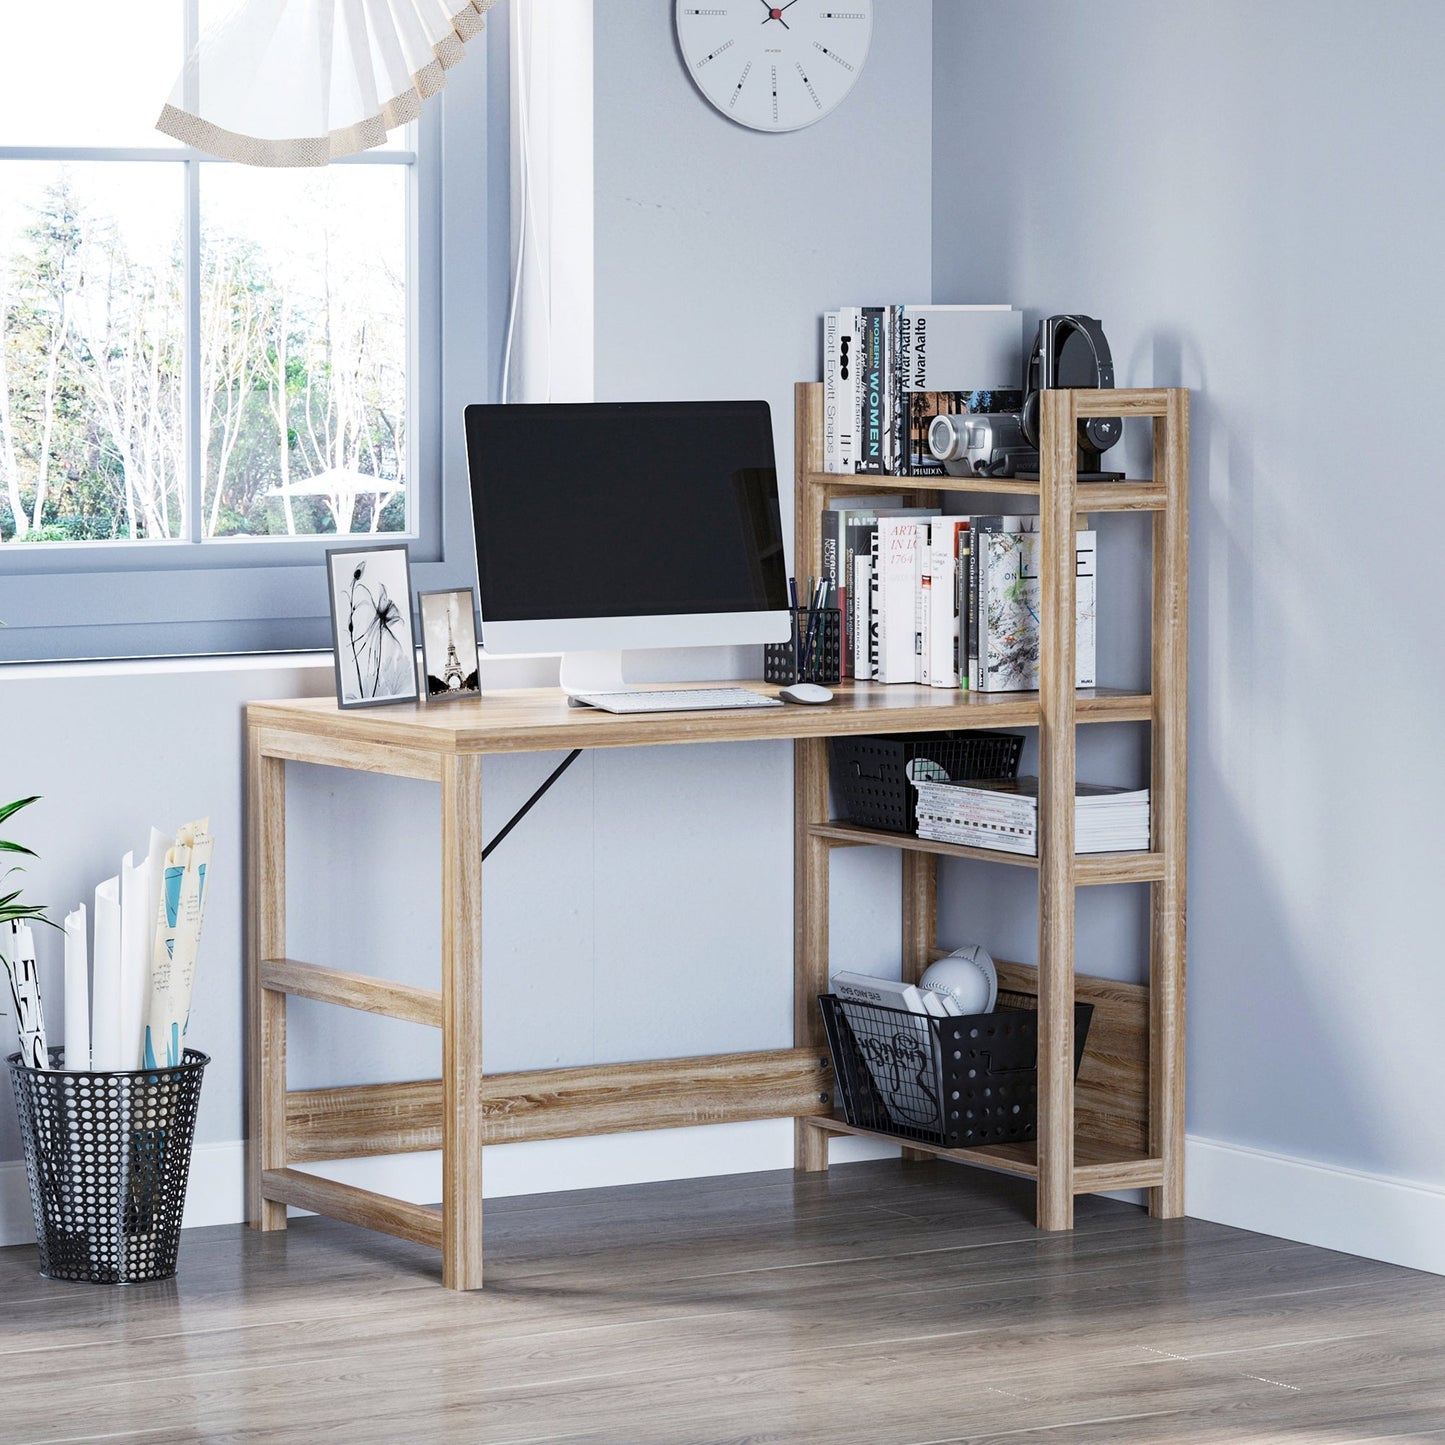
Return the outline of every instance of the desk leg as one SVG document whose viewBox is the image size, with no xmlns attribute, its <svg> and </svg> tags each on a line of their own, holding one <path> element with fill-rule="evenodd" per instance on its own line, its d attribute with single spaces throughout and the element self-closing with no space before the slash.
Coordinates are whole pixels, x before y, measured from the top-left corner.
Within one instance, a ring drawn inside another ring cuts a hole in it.
<svg viewBox="0 0 1445 1445">
<path fill-rule="evenodd" d="M 481 759 L 477 756 L 447 756 L 442 765 L 442 847 L 443 1265 L 444 1284 L 450 1289 L 469 1290 L 482 1287 L 482 1026 Z"/>
<path fill-rule="evenodd" d="M 286 1205 L 262 1197 L 262 1171 L 286 1166 L 286 995 L 260 987 L 260 960 L 285 957 L 286 945 L 285 761 L 262 755 L 254 729 L 248 735 L 247 800 L 247 832 L 249 913 L 247 1007 L 249 1107 L 246 1157 L 248 1216 L 251 1225 L 264 1231 L 284 1230 L 288 1219 Z"/>
<path fill-rule="evenodd" d="M 816 997 L 827 988 L 829 941 L 829 850 L 825 842 L 810 835 L 809 825 L 827 821 L 828 798 L 827 741 L 821 738 L 795 740 L 795 874 L 794 1047 L 816 1049 L 821 1059 L 829 1056 Z M 800 1119 L 795 1121 L 795 1169 L 812 1172 L 828 1169 L 828 1134 Z"/>
</svg>

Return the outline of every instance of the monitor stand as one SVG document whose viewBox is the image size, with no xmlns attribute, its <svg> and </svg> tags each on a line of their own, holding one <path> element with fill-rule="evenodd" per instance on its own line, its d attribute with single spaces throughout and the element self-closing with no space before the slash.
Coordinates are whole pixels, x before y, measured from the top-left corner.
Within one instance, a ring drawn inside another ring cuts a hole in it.
<svg viewBox="0 0 1445 1445">
<path fill-rule="evenodd" d="M 559 679 L 562 688 L 570 697 L 582 693 L 626 691 L 627 685 L 623 676 L 623 651 L 618 649 L 564 652 L 561 657 Z"/>
</svg>

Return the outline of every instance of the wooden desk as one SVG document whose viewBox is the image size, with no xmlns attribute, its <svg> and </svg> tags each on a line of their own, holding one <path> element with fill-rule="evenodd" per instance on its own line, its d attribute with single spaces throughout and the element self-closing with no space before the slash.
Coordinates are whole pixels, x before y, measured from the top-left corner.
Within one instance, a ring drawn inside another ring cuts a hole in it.
<svg viewBox="0 0 1445 1445">
<path fill-rule="evenodd" d="M 830 847 L 908 841 L 855 829 L 829 833 L 825 739 L 842 734 L 1039 725 L 1037 694 L 982 695 L 901 685 L 883 686 L 842 684 L 830 706 L 631 716 L 570 709 L 557 689 L 493 693 L 473 702 L 341 711 L 331 699 L 256 703 L 248 706 L 248 1217 L 261 1230 L 283 1229 L 289 1204 L 440 1248 L 446 1286 L 472 1290 L 482 1284 L 482 1151 L 485 1144 L 769 1118 L 796 1119 L 798 1167 L 825 1168 L 832 1110 L 831 1073 L 815 1000 L 827 980 L 827 860 Z M 482 1070 L 481 766 L 486 754 L 742 740 L 794 739 L 796 775 L 794 1048 L 489 1076 Z M 289 760 L 426 780 L 441 785 L 442 930 L 440 991 L 376 979 L 286 957 L 285 765 Z M 286 998 L 292 994 L 438 1027 L 443 1037 L 440 1080 L 288 1092 L 286 1081 Z M 444 1196 L 439 1211 L 316 1177 L 291 1167 L 298 1163 L 441 1148 Z M 1077 697 L 1077 721 L 1150 721 L 1151 697 L 1100 690 Z M 1096 1189 L 1158 1183 L 1156 1161 L 1140 1159 L 1133 1175 L 1115 1165 L 1078 1178 Z M 916 947 L 931 947 L 931 919 L 919 922 L 918 896 L 905 891 L 905 929 Z M 1096 881 L 1149 881 L 1153 864 L 1146 853 Z M 972 851 L 931 844 L 930 851 L 904 853 L 907 861 Z M 1031 1174 L 1033 1165 L 1001 1158 L 974 1160 Z"/>
</svg>

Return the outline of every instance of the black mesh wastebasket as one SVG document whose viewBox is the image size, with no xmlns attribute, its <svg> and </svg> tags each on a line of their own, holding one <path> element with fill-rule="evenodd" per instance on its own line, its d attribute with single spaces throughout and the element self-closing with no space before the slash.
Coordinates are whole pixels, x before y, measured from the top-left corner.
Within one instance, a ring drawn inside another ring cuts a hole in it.
<svg viewBox="0 0 1445 1445">
<path fill-rule="evenodd" d="M 187 1048 L 178 1067 L 128 1072 L 64 1072 L 62 1050 L 50 1050 L 51 1070 L 38 1070 L 22 1065 L 18 1052 L 7 1059 L 16 1102 L 43 1276 L 108 1284 L 163 1280 L 174 1275 L 202 1075 L 210 1057 Z"/>
</svg>

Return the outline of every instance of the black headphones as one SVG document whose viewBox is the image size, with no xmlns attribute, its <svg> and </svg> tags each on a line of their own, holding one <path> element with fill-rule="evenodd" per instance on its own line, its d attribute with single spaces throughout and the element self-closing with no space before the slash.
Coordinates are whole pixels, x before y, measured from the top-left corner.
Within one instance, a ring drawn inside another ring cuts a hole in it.
<svg viewBox="0 0 1445 1445">
<path fill-rule="evenodd" d="M 1058 386 L 1058 360 L 1065 343 L 1072 335 L 1078 335 L 1088 344 L 1094 361 L 1094 388 L 1113 389 L 1114 379 L 1111 353 L 1099 320 L 1084 315 L 1058 315 L 1041 320 L 1024 376 L 1025 399 L 1021 417 L 1022 431 L 1030 445 L 1037 448 L 1040 443 L 1039 432 L 1040 392 Z M 1081 418 L 1078 424 L 1078 445 L 1087 452 L 1101 453 L 1116 444 L 1122 437 L 1122 418 Z"/>
</svg>

